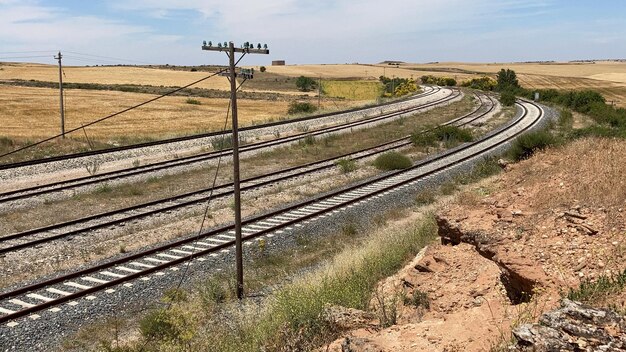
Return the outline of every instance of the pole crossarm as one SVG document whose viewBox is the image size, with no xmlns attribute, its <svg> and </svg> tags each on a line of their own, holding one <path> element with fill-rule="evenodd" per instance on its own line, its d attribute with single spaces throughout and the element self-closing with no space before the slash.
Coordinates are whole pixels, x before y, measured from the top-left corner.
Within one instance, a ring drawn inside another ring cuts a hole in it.
<svg viewBox="0 0 626 352">
<path fill-rule="evenodd" d="M 245 48 L 235 48 L 234 47 L 233 52 L 239 53 L 260 54 L 270 54 L 269 49 L 265 49 Z M 229 47 L 220 47 L 203 45 L 202 50 L 212 51 L 216 51 L 229 53 L 230 50 Z"/>
</svg>

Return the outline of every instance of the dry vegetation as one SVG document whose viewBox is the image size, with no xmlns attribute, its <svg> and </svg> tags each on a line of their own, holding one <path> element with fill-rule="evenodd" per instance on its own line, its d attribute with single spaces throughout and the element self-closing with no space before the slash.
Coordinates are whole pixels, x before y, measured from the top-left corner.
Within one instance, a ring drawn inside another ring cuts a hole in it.
<svg viewBox="0 0 626 352">
<path fill-rule="evenodd" d="M 482 75 L 494 75 L 502 68 L 509 68 L 516 72 L 522 86 L 526 88 L 534 88 L 541 89 L 546 88 L 578 90 L 583 89 L 594 89 L 603 94 L 608 101 L 615 101 L 615 105 L 626 106 L 626 63 L 612 62 L 597 62 L 595 63 L 548 63 L 544 64 L 534 63 L 505 63 L 483 64 L 451 63 L 421 64 L 411 64 L 403 65 L 399 67 L 412 69 L 417 71 L 416 75 L 431 74 L 438 76 L 449 76 L 453 75 L 462 80 Z"/>
</svg>

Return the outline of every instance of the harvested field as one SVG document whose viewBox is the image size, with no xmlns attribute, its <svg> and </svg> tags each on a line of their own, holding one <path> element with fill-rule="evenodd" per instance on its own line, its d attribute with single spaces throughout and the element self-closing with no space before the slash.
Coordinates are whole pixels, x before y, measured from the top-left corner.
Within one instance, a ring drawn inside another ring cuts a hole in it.
<svg viewBox="0 0 626 352">
<path fill-rule="evenodd" d="M 90 137 L 99 140 L 122 140 L 130 138 L 140 139 L 151 138 L 163 138 L 181 135 L 222 129 L 228 104 L 228 99 L 193 98 L 201 104 L 187 104 L 188 97 L 166 97 L 160 100 L 88 128 L 87 132 Z M 58 91 L 53 89 L 0 86 L 0 136 L 12 138 L 28 138 L 33 139 L 51 136 L 59 132 Z M 79 127 L 83 124 L 153 98 L 153 95 L 107 91 L 66 90 L 66 129 Z M 248 125 L 265 122 L 269 119 L 276 119 L 286 115 L 288 102 L 270 101 L 265 102 L 239 99 L 240 121 L 242 125 Z"/>
</svg>

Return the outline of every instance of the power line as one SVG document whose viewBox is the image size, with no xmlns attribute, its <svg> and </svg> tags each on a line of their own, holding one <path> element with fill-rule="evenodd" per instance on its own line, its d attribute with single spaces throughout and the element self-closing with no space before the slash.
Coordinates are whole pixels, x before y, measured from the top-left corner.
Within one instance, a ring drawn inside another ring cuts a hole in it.
<svg viewBox="0 0 626 352">
<path fill-rule="evenodd" d="M 117 60 L 129 62 L 133 62 L 145 64 L 149 65 L 153 65 L 154 64 L 138 60 L 120 58 L 116 57 L 105 56 L 89 54 L 81 53 L 80 52 L 66 51 L 68 53 L 75 54 L 77 55 L 90 57 L 108 59 Z"/>
<path fill-rule="evenodd" d="M 23 56 L 5 57 L 0 57 L 0 60 L 13 59 L 19 59 L 36 58 L 50 58 L 50 55 L 40 55 L 36 56 Z"/>
<path fill-rule="evenodd" d="M 224 69 L 184 86 L 158 96 L 136 105 L 130 107 L 109 115 L 93 121 L 84 125 L 80 127 L 75 128 L 65 132 L 65 134 L 69 134 L 81 129 L 98 123 L 109 119 L 135 109 L 180 91 L 194 85 L 213 77 L 218 75 L 226 70 Z M 14 150 L 0 155 L 0 158 L 2 158 L 16 153 L 39 145 L 57 138 L 62 136 L 62 134 L 58 134 L 53 136 L 20 148 Z"/>
<path fill-rule="evenodd" d="M 9 54 L 22 54 L 41 53 L 50 53 L 52 54 L 56 51 L 54 50 L 40 50 L 36 51 L 16 51 L 4 52 L 0 52 L 0 55 Z"/>
</svg>

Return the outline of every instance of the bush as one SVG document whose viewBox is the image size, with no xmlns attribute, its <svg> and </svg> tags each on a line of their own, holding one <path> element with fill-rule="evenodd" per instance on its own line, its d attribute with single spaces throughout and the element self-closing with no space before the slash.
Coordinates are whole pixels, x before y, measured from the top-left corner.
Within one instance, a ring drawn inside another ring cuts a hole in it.
<svg viewBox="0 0 626 352">
<path fill-rule="evenodd" d="M 435 84 L 441 86 L 455 86 L 457 83 L 455 79 L 454 78 L 446 77 L 438 77 L 431 75 L 425 75 L 420 78 L 422 83 L 425 84 Z"/>
<path fill-rule="evenodd" d="M 187 104 L 197 105 L 201 105 L 202 104 L 199 100 L 190 98 L 189 97 L 186 101 Z"/>
<path fill-rule="evenodd" d="M 142 335 L 147 339 L 171 341 L 183 341 L 191 339 L 193 337 L 193 333 L 190 328 L 191 322 L 189 317 L 180 311 L 173 309 L 161 309 L 150 312 L 140 321 L 140 330 Z"/>
<path fill-rule="evenodd" d="M 219 150 L 228 149 L 232 148 L 233 144 L 232 141 L 232 136 L 220 136 L 222 137 L 218 137 L 211 140 L 211 144 L 214 150 Z"/>
<path fill-rule="evenodd" d="M 335 164 L 340 168 L 341 172 L 345 174 L 356 170 L 357 169 L 357 165 L 355 161 L 350 159 L 339 159 Z"/>
<path fill-rule="evenodd" d="M 473 141 L 473 136 L 470 130 L 464 129 L 454 126 L 446 125 L 448 126 L 441 126 L 427 132 L 417 132 L 412 134 L 411 139 L 414 145 L 419 147 L 432 146 L 436 145 L 437 142 L 452 143 L 450 144 L 468 142 Z"/>
<path fill-rule="evenodd" d="M 408 157 L 398 152 L 392 151 L 383 154 L 377 157 L 374 162 L 374 166 L 379 169 L 385 171 L 401 169 L 406 169 L 412 166 L 412 161 Z"/>
<path fill-rule="evenodd" d="M 531 132 L 522 135 L 517 138 L 509 151 L 509 157 L 512 159 L 517 161 L 526 159 L 533 155 L 536 151 L 545 149 L 556 144 L 556 139 L 549 131 L 544 130 L 542 131 Z"/>
<path fill-rule="evenodd" d="M 500 95 L 500 99 L 499 99 L 502 105 L 507 106 L 513 106 L 515 103 L 516 98 L 515 97 L 514 93 L 510 91 L 503 91 Z"/>
<path fill-rule="evenodd" d="M 266 67 L 264 66 L 260 66 L 259 70 L 261 71 L 259 72 L 266 72 Z"/>
<path fill-rule="evenodd" d="M 474 78 L 468 81 L 464 81 L 461 85 L 461 86 L 486 91 L 490 91 L 494 90 L 497 84 L 497 82 L 491 78 L 486 76 L 484 77 L 478 78 Z"/>
<path fill-rule="evenodd" d="M 300 76 L 300 77 L 296 79 L 296 87 L 300 90 L 306 92 L 307 92 L 313 89 L 313 88 L 317 88 L 317 82 L 313 79 L 308 77 L 302 76 Z"/>
<path fill-rule="evenodd" d="M 292 115 L 300 113 L 311 113 L 316 112 L 317 108 L 314 104 L 307 102 L 298 102 L 294 101 L 290 103 L 287 113 L 290 115 Z"/>
</svg>

